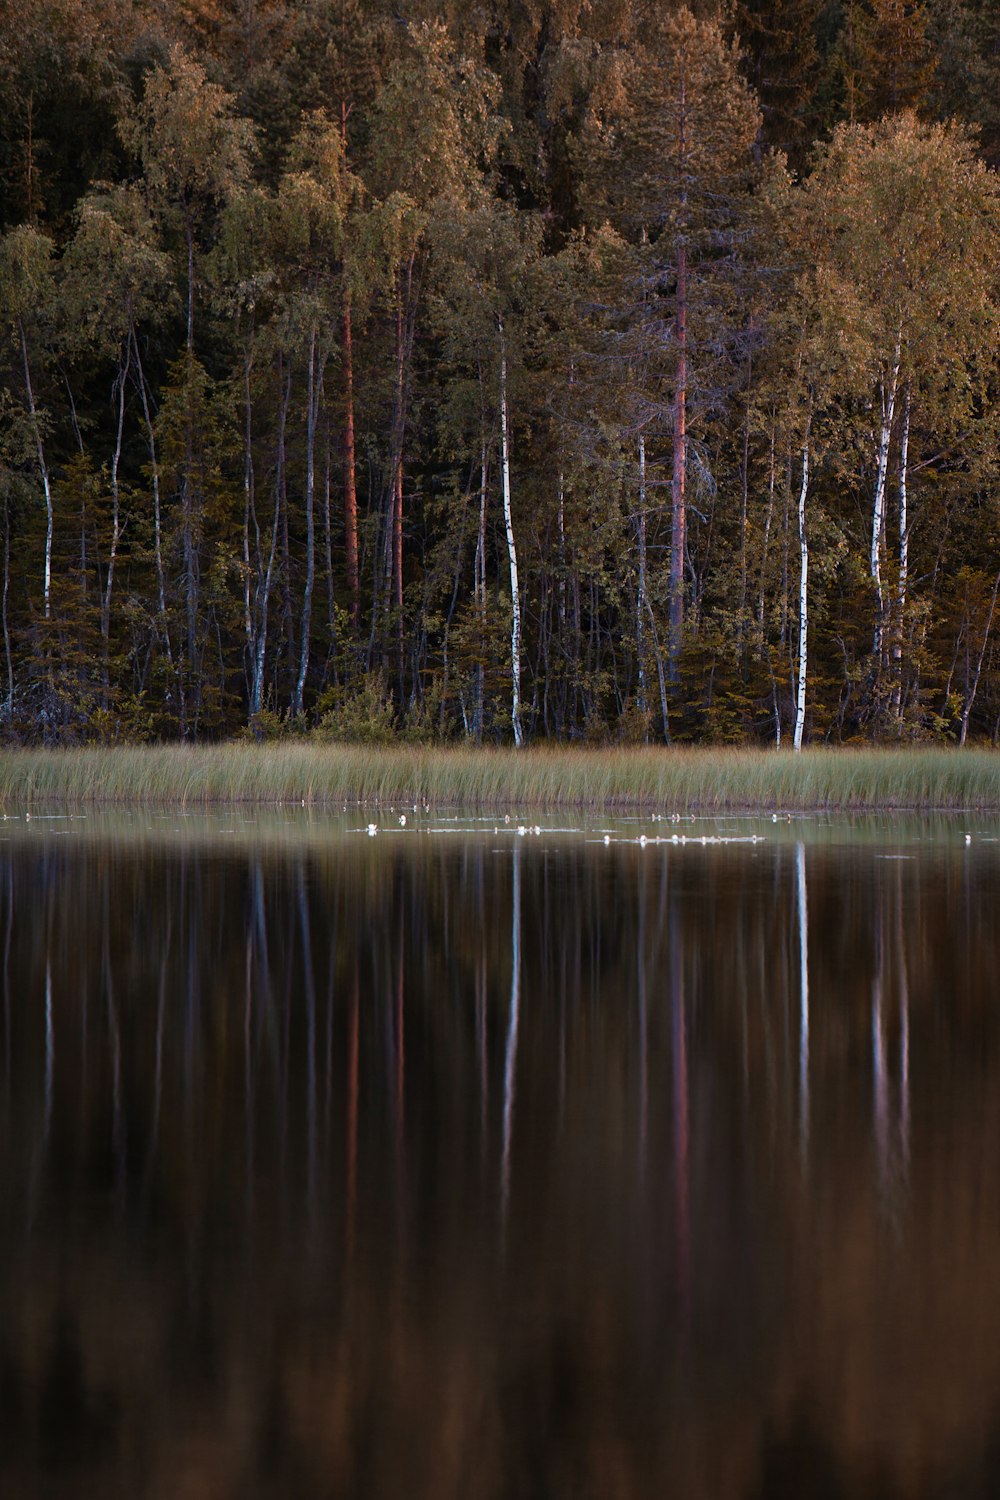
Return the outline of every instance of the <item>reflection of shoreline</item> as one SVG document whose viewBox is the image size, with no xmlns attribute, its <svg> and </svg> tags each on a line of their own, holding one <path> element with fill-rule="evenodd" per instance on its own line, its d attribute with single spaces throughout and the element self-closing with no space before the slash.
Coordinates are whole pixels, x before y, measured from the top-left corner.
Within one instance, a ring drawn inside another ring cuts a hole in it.
<svg viewBox="0 0 1000 1500">
<path fill-rule="evenodd" d="M 76 1359 L 73 1462 L 92 1463 L 96 1493 L 118 1497 L 126 1454 L 144 1453 L 150 1494 L 169 1494 L 168 1475 L 212 1493 L 270 1496 L 279 1481 L 312 1492 L 467 1496 L 483 1474 L 525 1477 L 555 1496 L 592 1492 L 747 1500 L 778 1464 L 827 1464 L 848 1493 L 925 1494 L 941 1462 L 963 1475 L 963 1494 L 982 1495 L 1000 1382 L 1000 1313 L 992 1294 L 1000 1225 L 982 1206 L 1000 1199 L 1000 1024 L 993 993 L 1000 947 L 990 882 L 953 883 L 947 861 L 896 862 L 759 848 L 692 860 L 648 848 L 623 855 L 519 841 L 512 863 L 444 839 L 419 863 L 376 839 L 363 862 L 146 860 L 127 849 L 76 860 L 0 850 L 0 899 L 8 909 L 0 1188 L 7 1210 L 0 1231 L 0 1376 L 21 1436 L 0 1424 L 0 1490 L 17 1495 L 38 1489 L 42 1394 Z M 21 1213 L 34 1152 L 40 1178 L 30 1227 Z M 885 1216 L 877 1183 L 886 1170 L 902 1211 Z"/>
</svg>

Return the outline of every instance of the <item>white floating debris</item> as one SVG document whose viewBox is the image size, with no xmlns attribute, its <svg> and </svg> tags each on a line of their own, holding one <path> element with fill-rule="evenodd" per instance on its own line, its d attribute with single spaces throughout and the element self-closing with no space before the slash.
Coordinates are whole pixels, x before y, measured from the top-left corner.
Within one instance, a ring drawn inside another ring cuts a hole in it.
<svg viewBox="0 0 1000 1500">
<path fill-rule="evenodd" d="M 646 847 L 648 840 L 646 835 L 642 834 L 639 838 L 639 843 L 640 847 Z"/>
<path fill-rule="evenodd" d="M 606 846 L 610 845 L 611 840 L 610 835 L 606 833 L 604 836 L 603 841 L 604 845 Z"/>
<path fill-rule="evenodd" d="M 972 835 L 966 832 L 965 837 L 965 844 L 970 845 L 972 841 Z"/>
<path fill-rule="evenodd" d="M 518 836 L 524 837 L 527 831 L 525 825 L 519 825 L 516 830 Z"/>
<path fill-rule="evenodd" d="M 407 822 L 406 814 L 399 814 L 399 827 L 405 827 Z"/>
<path fill-rule="evenodd" d="M 375 837 L 378 831 L 378 825 L 374 823 L 367 824 L 367 832 L 369 837 Z"/>
</svg>

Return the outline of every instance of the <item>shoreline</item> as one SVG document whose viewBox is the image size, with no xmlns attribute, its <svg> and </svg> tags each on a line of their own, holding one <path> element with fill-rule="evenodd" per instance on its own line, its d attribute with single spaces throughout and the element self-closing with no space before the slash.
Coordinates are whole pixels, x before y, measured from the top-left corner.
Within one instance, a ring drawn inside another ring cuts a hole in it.
<svg viewBox="0 0 1000 1500">
<path fill-rule="evenodd" d="M 161 746 L 0 751 L 0 812 L 39 807 L 199 807 L 303 805 L 316 808 L 375 807 L 395 803 L 442 809 L 640 812 L 1000 812 L 1000 753 L 990 749 L 910 748 L 777 750 L 773 749 L 532 747 L 518 751 L 507 748 L 329 745 L 295 742 L 275 745 Z"/>
</svg>

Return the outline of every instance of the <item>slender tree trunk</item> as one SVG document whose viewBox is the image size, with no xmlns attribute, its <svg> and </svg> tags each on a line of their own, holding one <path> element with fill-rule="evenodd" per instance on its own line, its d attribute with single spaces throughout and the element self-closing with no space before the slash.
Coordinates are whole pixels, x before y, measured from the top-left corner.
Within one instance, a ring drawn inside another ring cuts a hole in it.
<svg viewBox="0 0 1000 1500">
<path fill-rule="evenodd" d="M 908 454 L 911 408 L 911 389 L 908 381 L 905 385 L 900 453 L 899 488 L 899 567 L 896 606 L 897 615 L 892 652 L 893 662 L 893 678 L 892 701 L 897 719 L 901 722 L 903 707 L 903 655 L 908 578 Z"/>
<path fill-rule="evenodd" d="M 403 579 L 402 560 L 403 504 L 403 460 L 406 413 L 406 371 L 412 335 L 413 303 L 413 274 L 415 262 L 415 252 L 411 252 L 406 270 L 405 317 L 404 321 L 404 300 L 401 288 L 397 288 L 396 329 L 397 357 L 397 439 L 394 474 L 392 517 L 392 557 L 393 603 L 396 614 L 397 640 L 397 667 L 399 678 L 400 703 L 405 699 L 404 666 Z"/>
<path fill-rule="evenodd" d="M 283 384 L 279 412 L 279 428 L 276 461 L 274 513 L 267 565 L 260 589 L 260 599 L 256 632 L 256 645 L 251 705 L 251 715 L 259 714 L 263 705 L 263 684 L 265 674 L 269 603 L 281 520 L 285 459 L 285 432 L 290 395 L 290 371 Z"/>
<path fill-rule="evenodd" d="M 773 415 L 772 416 L 769 451 L 768 497 L 762 541 L 758 605 L 758 625 L 763 645 L 768 550 L 773 514 L 776 482 L 775 447 L 775 429 Z"/>
<path fill-rule="evenodd" d="M 476 689 L 475 736 L 477 743 L 481 742 L 484 724 L 485 671 L 483 658 L 486 647 L 486 513 L 488 470 L 488 449 L 485 433 L 485 423 L 483 419 L 481 440 L 479 506 L 476 551 L 474 562 L 474 600 L 479 627 L 479 642 L 476 667 Z M 480 385 L 482 382 L 482 372 L 480 367 Z"/>
<path fill-rule="evenodd" d="M 26 335 L 23 323 L 19 320 L 18 324 L 27 397 L 40 474 L 42 480 L 46 509 L 46 534 L 44 564 L 44 616 L 47 621 L 51 613 L 51 587 L 53 528 L 53 503 L 50 479 L 41 427 L 33 393 Z"/>
<path fill-rule="evenodd" d="M 521 720 L 521 610 L 516 549 L 512 520 L 511 501 L 508 406 L 506 351 L 503 321 L 498 319 L 500 346 L 500 380 L 502 483 L 503 505 L 508 551 L 512 607 L 511 650 L 512 674 L 512 705 L 511 716 L 515 745 L 518 749 L 524 741 Z"/>
<path fill-rule="evenodd" d="M 677 350 L 673 413 L 672 515 L 669 582 L 669 679 L 672 686 L 678 684 L 680 655 L 683 642 L 684 612 L 684 570 L 686 519 L 686 406 L 687 384 L 687 251 L 685 236 L 686 200 L 682 192 L 680 231 L 677 244 L 675 335 Z M 683 75 L 680 82 L 677 154 L 680 179 L 683 184 L 686 169 L 687 144 L 686 133 L 686 87 Z"/>
<path fill-rule="evenodd" d="M 740 483 L 740 580 L 737 625 L 737 665 L 742 671 L 747 607 L 747 539 L 749 484 L 749 455 L 752 369 L 752 354 L 747 355 L 747 394 L 744 412 Z M 754 332 L 754 323 L 751 317 L 750 334 Z"/>
<path fill-rule="evenodd" d="M 959 746 L 965 746 L 969 721 L 979 684 L 995 613 L 998 593 L 1000 589 L 1000 572 L 998 572 L 992 591 L 989 609 L 974 673 L 963 708 L 960 725 Z"/>
<path fill-rule="evenodd" d="M 252 446 L 252 418 L 251 373 L 253 357 L 252 329 L 244 355 L 244 495 L 243 552 L 244 587 L 243 593 L 245 650 L 249 677 L 248 698 L 253 699 L 253 665 L 255 654 L 253 607 L 253 565 L 250 542 L 251 522 L 256 520 L 255 495 L 255 479 Z M 259 533 L 258 529 L 257 552 L 259 559 Z"/>
<path fill-rule="evenodd" d="M 336 625 L 336 606 L 333 565 L 332 521 L 331 510 L 331 441 L 328 418 L 325 433 L 326 437 L 324 471 L 324 531 L 325 563 L 328 609 L 329 653 L 332 656 L 336 648 L 337 630 Z"/>
<path fill-rule="evenodd" d="M 806 502 L 808 487 L 810 456 L 808 424 L 802 451 L 802 472 L 798 506 L 798 526 L 800 554 L 799 626 L 798 675 L 795 722 L 793 736 L 793 748 L 796 752 L 801 751 L 805 720 L 808 653 L 808 545 L 806 525 Z"/>
<path fill-rule="evenodd" d="M 341 348 L 344 401 L 343 464 L 345 548 L 345 566 L 352 631 L 357 644 L 360 616 L 360 584 L 359 580 L 354 401 L 352 300 L 347 272 L 345 267 L 342 272 L 344 286 L 341 325 Z M 347 161 L 347 121 L 349 109 L 346 99 L 342 99 L 340 110 L 341 141 L 345 166 Z"/>
<path fill-rule="evenodd" d="M 359 580 L 354 407 L 352 309 L 349 291 L 345 291 L 341 330 L 341 345 L 345 406 L 344 429 L 344 498 L 345 562 L 352 629 L 356 640 L 360 622 L 360 584 Z"/>
<path fill-rule="evenodd" d="M 883 651 L 885 620 L 885 594 L 882 575 L 881 554 L 885 517 L 885 500 L 891 430 L 893 425 L 901 359 L 901 329 L 897 333 L 891 373 L 887 384 L 883 379 L 881 386 L 882 419 L 879 440 L 875 491 L 873 498 L 873 513 L 870 561 L 870 573 L 876 588 L 876 618 L 873 642 L 873 648 L 877 667 L 880 663 Z"/>
<path fill-rule="evenodd" d="M 638 439 L 638 460 L 639 500 L 637 520 L 638 570 L 636 605 L 636 639 L 638 682 L 638 705 L 640 714 L 645 716 L 647 711 L 645 657 L 645 624 L 647 600 L 646 509 L 646 460 L 644 435 L 640 432 Z"/>
<path fill-rule="evenodd" d="M 131 357 L 131 344 L 126 345 L 125 365 L 119 369 L 117 384 L 118 406 L 115 447 L 112 454 L 111 471 L 112 506 L 112 530 L 106 574 L 106 584 L 101 604 L 103 708 L 107 709 L 110 684 L 110 620 L 116 562 L 120 535 L 120 496 L 118 475 L 123 442 L 125 391 Z"/>
<path fill-rule="evenodd" d="M 142 404 L 150 459 L 150 472 L 153 491 L 154 509 L 154 545 L 157 580 L 158 611 L 167 657 L 171 660 L 171 651 L 166 616 L 165 587 L 163 562 L 159 470 L 156 448 L 155 433 L 149 402 L 149 392 L 145 377 L 136 332 L 132 327 L 132 345 L 136 363 L 136 376 Z"/>
<path fill-rule="evenodd" d="M 305 498 L 306 528 L 306 575 L 303 598 L 299 671 L 292 703 L 293 717 L 302 715 L 305 684 L 309 666 L 312 601 L 315 573 L 315 445 L 320 383 L 320 373 L 317 369 L 317 331 L 314 323 L 310 330 L 307 385 L 306 493 Z"/>
<path fill-rule="evenodd" d="M 683 641 L 684 615 L 684 567 L 686 524 L 686 404 L 687 382 L 687 282 L 686 247 L 682 239 L 678 247 L 676 333 L 678 347 L 673 410 L 672 514 L 669 584 L 670 599 L 669 612 L 669 677 L 672 687 L 678 683 L 680 655 Z"/>
<path fill-rule="evenodd" d="M 194 308 L 195 286 L 194 261 L 194 230 L 189 213 L 185 213 L 185 232 L 187 255 L 187 279 L 188 287 L 186 333 L 186 347 L 189 357 L 193 357 L 194 347 Z"/>
<path fill-rule="evenodd" d="M 12 714 L 14 697 L 14 678 L 8 616 L 8 598 L 10 571 L 9 564 L 10 558 L 9 513 L 6 489 L 5 488 L 3 503 L 4 537 L 4 566 L 2 600 L 2 624 L 8 688 L 6 710 L 8 716 Z"/>
</svg>

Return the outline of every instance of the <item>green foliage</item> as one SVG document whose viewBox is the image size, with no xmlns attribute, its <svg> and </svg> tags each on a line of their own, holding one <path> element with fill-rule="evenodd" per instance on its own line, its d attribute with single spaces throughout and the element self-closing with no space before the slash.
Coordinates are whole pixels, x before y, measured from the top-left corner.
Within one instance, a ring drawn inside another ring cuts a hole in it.
<svg viewBox="0 0 1000 1500">
<path fill-rule="evenodd" d="M 397 739 L 396 716 L 391 695 L 383 671 L 365 674 L 359 686 L 339 697 L 333 693 L 324 696 L 317 705 L 318 721 L 313 736 L 322 742 L 340 744 L 389 745 Z"/>
</svg>

